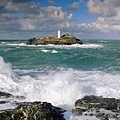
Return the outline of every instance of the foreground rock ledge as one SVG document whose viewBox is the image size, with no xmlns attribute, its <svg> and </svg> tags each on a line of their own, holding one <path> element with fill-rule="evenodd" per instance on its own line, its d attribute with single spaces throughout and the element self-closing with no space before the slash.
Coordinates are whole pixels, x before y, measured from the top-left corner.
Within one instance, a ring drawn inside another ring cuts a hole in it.
<svg viewBox="0 0 120 120">
<path fill-rule="evenodd" d="M 29 39 L 26 44 L 29 45 L 46 45 L 50 44 L 59 45 L 66 45 L 79 44 L 83 44 L 81 40 L 76 38 L 77 37 L 72 36 L 68 34 L 66 34 L 64 35 L 59 38 L 56 36 L 50 37 L 38 38 L 40 39 L 33 38 Z"/>
<path fill-rule="evenodd" d="M 0 114 L 0 120 L 65 120 L 65 118 L 64 118 L 62 113 L 66 111 L 62 109 L 57 107 L 52 106 L 50 103 L 44 102 L 34 102 L 32 103 L 24 103 L 24 105 L 22 105 L 22 104 L 18 106 L 18 107 L 13 110 L 7 110 L 1 113 Z"/>
<path fill-rule="evenodd" d="M 7 98 L 13 98 L 11 99 L 15 100 L 19 99 L 22 100 L 26 98 L 22 96 L 15 96 L 9 93 L 4 92 L 0 92 L 0 102 L 1 106 L 3 104 L 10 103 L 8 104 L 19 106 L 14 109 L 0 110 L 0 120 L 65 120 L 63 113 L 65 112 L 65 110 L 61 108 L 53 106 L 51 103 L 45 102 L 22 102 L 12 101 L 8 101 Z"/>
</svg>

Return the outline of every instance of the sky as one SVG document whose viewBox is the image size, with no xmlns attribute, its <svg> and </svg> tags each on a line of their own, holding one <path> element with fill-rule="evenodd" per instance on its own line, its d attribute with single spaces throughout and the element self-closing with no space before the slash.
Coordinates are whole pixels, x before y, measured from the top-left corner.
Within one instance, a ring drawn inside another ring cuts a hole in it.
<svg viewBox="0 0 120 120">
<path fill-rule="evenodd" d="M 120 39 L 120 0 L 0 0 L 0 39 L 24 39 L 35 38 L 39 38 L 47 36 L 56 36 L 57 34 L 57 30 L 61 28 L 61 35 L 65 34 L 69 34 L 74 36 L 80 39 Z"/>
</svg>

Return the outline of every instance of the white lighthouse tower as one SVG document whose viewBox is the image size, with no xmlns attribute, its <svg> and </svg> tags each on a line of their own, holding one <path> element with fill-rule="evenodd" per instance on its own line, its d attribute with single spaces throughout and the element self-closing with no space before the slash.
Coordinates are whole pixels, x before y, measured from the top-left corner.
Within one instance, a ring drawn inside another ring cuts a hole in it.
<svg viewBox="0 0 120 120">
<path fill-rule="evenodd" d="M 60 29 L 58 29 L 58 38 L 60 38 L 61 37 L 60 33 Z"/>
</svg>

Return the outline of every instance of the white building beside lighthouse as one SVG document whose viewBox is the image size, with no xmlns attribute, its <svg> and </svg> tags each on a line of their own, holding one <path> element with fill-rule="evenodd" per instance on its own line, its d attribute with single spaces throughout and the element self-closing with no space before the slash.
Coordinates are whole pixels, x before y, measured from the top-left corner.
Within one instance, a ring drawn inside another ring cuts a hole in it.
<svg viewBox="0 0 120 120">
<path fill-rule="evenodd" d="M 61 37 L 60 33 L 60 29 L 58 29 L 58 38 L 60 38 Z"/>
</svg>

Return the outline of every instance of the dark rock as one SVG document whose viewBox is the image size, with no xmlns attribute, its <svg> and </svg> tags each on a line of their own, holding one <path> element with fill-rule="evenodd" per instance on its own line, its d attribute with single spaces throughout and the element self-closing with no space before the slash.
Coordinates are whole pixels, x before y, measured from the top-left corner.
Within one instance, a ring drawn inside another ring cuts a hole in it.
<svg viewBox="0 0 120 120">
<path fill-rule="evenodd" d="M 1 113 L 0 114 L 0 120 L 65 120 L 65 118 L 64 118 L 62 113 L 66 111 L 62 109 L 57 107 L 52 106 L 50 103 L 44 102 L 34 102 L 32 103 L 28 103 L 27 105 L 27 103 L 24 105 L 20 105 L 16 108 L 13 110 L 8 110 L 7 112 L 7 110 Z"/>
<path fill-rule="evenodd" d="M 31 44 L 35 44 L 36 38 L 30 38 L 26 44 L 28 45 Z"/>
<path fill-rule="evenodd" d="M 91 116 L 91 114 L 101 119 L 102 120 L 109 120 L 109 118 L 113 118 L 118 119 L 120 116 L 120 101 L 119 99 L 111 98 L 104 98 L 101 96 L 96 96 L 92 95 L 90 96 L 86 96 L 81 99 L 77 100 L 75 103 L 75 109 L 72 110 L 73 114 L 76 115 L 87 115 Z M 111 111 L 109 112 L 101 112 L 101 108 L 104 111 Z"/>
<path fill-rule="evenodd" d="M 23 96 L 15 96 L 9 93 L 5 92 L 0 92 L 0 98 L 12 98 L 21 99 L 25 99 L 25 97 Z"/>
<path fill-rule="evenodd" d="M 8 102 L 6 101 L 0 101 L 0 104 L 4 104 Z"/>
<path fill-rule="evenodd" d="M 66 34 L 64 35 L 59 38 L 56 36 L 50 37 L 46 37 L 37 39 L 33 38 L 29 39 L 26 44 L 29 45 L 45 45 L 49 44 L 60 45 L 66 45 L 79 44 L 83 44 L 82 41 L 68 34 Z"/>
<path fill-rule="evenodd" d="M 83 114 L 81 113 L 88 111 L 86 109 L 80 108 L 75 108 L 77 109 L 73 109 L 72 112 L 74 116 L 78 116 Z"/>
<path fill-rule="evenodd" d="M 3 97 L 7 98 L 12 97 L 13 97 L 13 95 L 9 93 L 4 92 L 0 92 L 0 98 Z"/>
<path fill-rule="evenodd" d="M 0 99 L 3 99 L 0 102 L 0 104 L 4 104 L 8 103 L 15 106 L 19 106 L 14 109 L 0 110 L 0 120 L 65 120 L 64 115 L 63 117 L 63 113 L 66 111 L 64 109 L 57 107 L 51 105 L 51 103 L 43 102 L 21 102 L 15 101 L 13 100 L 19 99 L 23 99 L 26 97 L 20 96 L 15 96 L 9 93 L 4 92 L 0 92 Z M 13 101 L 8 101 L 10 100 L 5 98 L 12 98 Z M 4 97 L 5 99 L 3 102 Z"/>
</svg>

